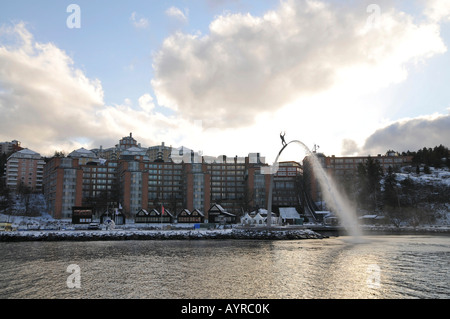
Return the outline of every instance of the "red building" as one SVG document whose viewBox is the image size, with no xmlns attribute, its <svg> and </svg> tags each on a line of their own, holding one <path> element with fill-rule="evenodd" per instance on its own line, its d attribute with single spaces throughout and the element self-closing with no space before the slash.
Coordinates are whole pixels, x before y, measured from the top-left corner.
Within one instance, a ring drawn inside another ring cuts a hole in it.
<svg viewBox="0 0 450 319">
<path fill-rule="evenodd" d="M 356 156 L 346 157 L 326 156 L 321 153 L 316 153 L 317 158 L 322 166 L 330 177 L 339 182 L 340 179 L 347 177 L 356 175 L 358 171 L 358 166 L 361 164 L 365 164 L 369 158 L 378 161 L 385 173 L 390 166 L 394 169 L 398 169 L 401 167 L 411 165 L 413 156 L 402 156 L 393 152 L 389 152 L 385 155 L 378 154 L 377 156 Z M 303 160 L 305 169 L 304 175 L 306 182 L 308 191 L 314 201 L 319 201 L 322 199 L 320 188 L 312 170 L 311 158 L 308 156 Z"/>
<path fill-rule="evenodd" d="M 93 152 L 82 148 L 71 153 L 66 157 L 55 157 L 49 160 L 44 171 L 44 192 L 48 205 L 50 214 L 56 218 L 70 218 L 73 206 L 86 206 L 93 207 L 94 213 L 99 216 L 109 209 L 121 207 L 124 215 L 132 218 L 141 210 L 151 211 L 154 209 L 158 211 L 163 206 L 174 213 L 184 209 L 191 211 L 197 210 L 205 215 L 203 219 L 208 220 L 207 213 L 213 204 L 220 204 L 228 213 L 241 214 L 243 210 L 248 211 L 255 207 L 265 207 L 269 188 L 270 176 L 261 173 L 259 168 L 265 165 L 257 153 L 244 158 L 222 156 L 217 158 L 203 157 L 187 154 L 182 161 L 165 161 L 161 158 L 152 161 L 148 156 L 145 148 L 131 146 L 121 152 L 118 159 L 103 160 Z M 135 141 L 131 141 L 126 145 L 134 145 Z"/>
</svg>

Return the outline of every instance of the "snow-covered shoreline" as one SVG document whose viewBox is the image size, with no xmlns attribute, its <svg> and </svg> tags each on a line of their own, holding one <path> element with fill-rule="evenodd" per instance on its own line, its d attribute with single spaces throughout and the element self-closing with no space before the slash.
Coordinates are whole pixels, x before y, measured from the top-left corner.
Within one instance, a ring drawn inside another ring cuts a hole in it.
<svg viewBox="0 0 450 319">
<path fill-rule="evenodd" d="M 318 233 L 308 229 L 298 230 L 275 230 L 233 229 L 223 229 L 219 230 L 107 230 L 95 230 L 55 231 L 51 230 L 39 231 L 22 231 L 0 232 L 0 241 L 97 241 L 102 240 L 106 241 L 113 240 L 185 240 L 218 239 L 247 239 L 270 240 L 287 240 L 310 239 L 321 239 L 327 237 Z"/>
<path fill-rule="evenodd" d="M 0 242 L 41 241 L 112 241 L 135 240 L 211 240 L 218 239 L 224 240 L 228 239 L 269 240 L 289 240 L 312 239 L 319 239 L 328 238 L 328 235 L 308 229 L 275 229 L 271 230 L 265 229 L 235 228 L 231 229 L 197 230 L 132 230 L 128 229 L 108 230 L 42 230 L 12 231 L 0 232 Z M 450 235 L 450 227 L 414 227 L 362 226 L 363 234 L 367 236 L 374 235 Z"/>
</svg>

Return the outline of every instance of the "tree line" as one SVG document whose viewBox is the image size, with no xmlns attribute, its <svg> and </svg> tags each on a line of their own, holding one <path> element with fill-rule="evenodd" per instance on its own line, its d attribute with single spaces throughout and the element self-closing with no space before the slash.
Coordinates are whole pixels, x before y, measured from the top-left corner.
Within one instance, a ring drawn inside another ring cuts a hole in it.
<svg viewBox="0 0 450 319">
<path fill-rule="evenodd" d="M 423 184 L 418 183 L 409 177 L 402 179 L 397 179 L 398 168 L 388 167 L 385 173 L 380 163 L 376 158 L 369 157 L 365 163 L 360 163 L 356 175 L 342 179 L 341 181 L 348 196 L 357 203 L 359 209 L 374 212 L 382 212 L 389 217 L 390 221 L 395 224 L 400 224 L 400 222 L 407 220 L 414 225 L 425 222 L 432 222 L 436 216 L 429 208 L 433 206 L 445 205 L 448 201 L 448 194 L 450 194 L 450 187 L 445 185 Z M 431 174 L 430 167 L 440 168 L 449 167 L 450 162 L 448 148 L 441 145 L 433 148 L 425 148 L 421 149 L 416 152 L 404 152 L 400 155 L 408 155 L 413 156 L 412 165 L 417 167 L 409 170 L 409 173 L 424 174 Z"/>
<path fill-rule="evenodd" d="M 441 144 L 441 145 L 430 148 L 423 147 L 423 148 L 417 151 L 412 152 L 408 150 L 407 152 L 403 152 L 402 155 L 413 156 L 412 160 L 413 164 L 418 165 L 423 164 L 432 167 L 441 167 L 445 166 L 450 167 L 450 160 L 449 149 Z"/>
</svg>

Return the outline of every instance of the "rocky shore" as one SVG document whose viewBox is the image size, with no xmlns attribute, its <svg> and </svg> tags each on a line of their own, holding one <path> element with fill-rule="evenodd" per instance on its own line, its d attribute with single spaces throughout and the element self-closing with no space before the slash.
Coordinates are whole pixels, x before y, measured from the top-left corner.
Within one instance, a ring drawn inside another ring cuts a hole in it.
<svg viewBox="0 0 450 319">
<path fill-rule="evenodd" d="M 275 240 L 321 239 L 328 237 L 308 229 L 296 230 L 280 230 L 276 229 L 272 230 L 260 229 L 228 229 L 224 230 L 108 230 L 96 230 L 90 231 L 86 230 L 74 231 L 24 231 L 0 232 L 0 241 L 3 242 L 7 241 L 11 242 L 18 241 L 101 241 L 124 240 L 181 240 L 240 239 Z"/>
</svg>

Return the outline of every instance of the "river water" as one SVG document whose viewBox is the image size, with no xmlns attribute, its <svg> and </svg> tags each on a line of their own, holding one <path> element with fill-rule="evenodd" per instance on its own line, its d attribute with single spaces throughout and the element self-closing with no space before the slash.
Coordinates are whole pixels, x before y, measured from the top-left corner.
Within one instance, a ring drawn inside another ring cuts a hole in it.
<svg viewBox="0 0 450 319">
<path fill-rule="evenodd" d="M 104 299 L 119 298 L 224 299 L 279 299 L 305 299 L 375 298 L 379 299 L 434 298 L 450 298 L 450 237 L 440 236 L 380 236 L 364 237 L 363 243 L 354 244 L 349 236 L 331 238 L 288 241 L 222 240 L 110 241 L 76 242 L 0 242 L 0 298 L 21 298 Z"/>
</svg>

